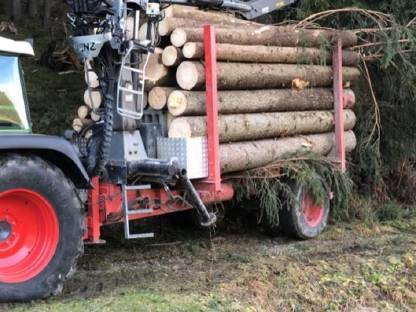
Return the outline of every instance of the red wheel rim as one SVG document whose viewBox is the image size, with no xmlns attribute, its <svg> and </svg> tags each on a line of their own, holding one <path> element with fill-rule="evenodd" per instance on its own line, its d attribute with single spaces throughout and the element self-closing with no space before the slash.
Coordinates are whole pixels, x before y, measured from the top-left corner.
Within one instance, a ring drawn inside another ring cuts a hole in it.
<svg viewBox="0 0 416 312">
<path fill-rule="evenodd" d="M 324 216 L 325 212 L 324 206 L 316 204 L 313 197 L 308 194 L 305 194 L 303 198 L 302 204 L 302 208 L 306 224 L 311 227 L 315 227 L 320 224 Z"/>
<path fill-rule="evenodd" d="M 0 196 L 0 282 L 7 283 L 19 283 L 27 281 L 35 277 L 45 269 L 52 259 L 55 253 L 59 239 L 59 224 L 55 211 L 52 206 L 43 196 L 33 191 L 26 189 L 14 189 L 2 193 Z"/>
</svg>

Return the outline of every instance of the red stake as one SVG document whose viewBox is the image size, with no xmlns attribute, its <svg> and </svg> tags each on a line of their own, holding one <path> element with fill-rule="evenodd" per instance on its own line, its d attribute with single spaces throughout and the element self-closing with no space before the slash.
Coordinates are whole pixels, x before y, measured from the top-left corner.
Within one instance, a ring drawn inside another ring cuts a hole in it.
<svg viewBox="0 0 416 312">
<path fill-rule="evenodd" d="M 204 25 L 204 32 L 205 65 L 206 85 L 206 103 L 207 125 L 208 164 L 209 174 L 207 182 L 214 185 L 214 191 L 219 192 L 221 189 L 221 177 L 220 166 L 219 143 L 218 118 L 218 105 L 217 82 L 216 44 L 214 28 L 210 25 Z"/>
<path fill-rule="evenodd" d="M 94 176 L 91 180 L 93 188 L 89 190 L 88 206 L 88 210 L 86 219 L 87 225 L 86 237 L 84 237 L 87 243 L 100 243 L 100 228 L 101 224 L 100 215 L 100 200 L 99 202 L 100 192 L 99 188 L 100 184 L 99 176 Z"/>
</svg>

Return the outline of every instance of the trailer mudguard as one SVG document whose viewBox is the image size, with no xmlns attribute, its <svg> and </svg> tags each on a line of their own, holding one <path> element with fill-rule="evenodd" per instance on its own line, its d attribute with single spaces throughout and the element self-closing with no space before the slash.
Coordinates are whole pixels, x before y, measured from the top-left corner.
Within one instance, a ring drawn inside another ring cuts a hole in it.
<svg viewBox="0 0 416 312">
<path fill-rule="evenodd" d="M 90 188 L 91 186 L 89 177 L 82 163 L 81 162 L 73 145 L 64 138 L 53 136 L 30 134 L 8 134 L 6 135 L 0 134 L 0 153 L 11 152 L 22 154 L 30 154 L 38 156 L 52 163 L 62 170 L 65 175 L 72 180 L 75 185 L 79 188 Z"/>
</svg>

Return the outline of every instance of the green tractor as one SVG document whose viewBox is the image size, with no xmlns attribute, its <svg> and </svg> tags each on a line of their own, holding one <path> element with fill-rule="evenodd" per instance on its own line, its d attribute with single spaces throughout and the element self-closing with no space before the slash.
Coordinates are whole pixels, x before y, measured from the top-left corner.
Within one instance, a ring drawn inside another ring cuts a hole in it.
<svg viewBox="0 0 416 312">
<path fill-rule="evenodd" d="M 89 178 L 85 171 L 73 146 L 63 138 L 31 134 L 31 126 L 22 71 L 18 56 L 34 54 L 29 42 L 17 42 L 0 37 L 0 182 L 0 301 L 21 300 L 48 296 L 61 289 L 65 279 L 74 269 L 76 261 L 82 251 L 82 240 L 84 224 L 83 205 L 76 189 L 89 188 Z"/>
</svg>

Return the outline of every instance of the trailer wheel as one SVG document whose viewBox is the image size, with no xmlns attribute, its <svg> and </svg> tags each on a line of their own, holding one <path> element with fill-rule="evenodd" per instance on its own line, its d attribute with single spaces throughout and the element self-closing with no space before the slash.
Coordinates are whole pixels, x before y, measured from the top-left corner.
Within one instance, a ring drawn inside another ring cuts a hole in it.
<svg viewBox="0 0 416 312">
<path fill-rule="evenodd" d="M 75 271 L 76 260 L 83 251 L 82 236 L 84 227 L 82 205 L 77 195 L 75 187 L 58 168 L 37 157 L 31 156 L 7 155 L 0 158 L 0 302 L 24 301 L 46 297 L 59 293 L 66 278 Z"/>
<path fill-rule="evenodd" d="M 266 225 L 265 228 L 267 233 L 272 236 L 277 236 L 282 232 L 297 239 L 311 239 L 317 237 L 326 227 L 328 222 L 330 207 L 330 198 L 329 193 L 324 199 L 322 204 L 316 204 L 312 195 L 308 193 L 308 190 L 305 185 L 293 183 L 292 188 L 294 192 L 296 200 L 292 207 L 283 208 L 279 215 L 280 219 L 280 223 L 279 226 L 274 226 Z M 317 177 L 321 182 L 325 186 L 323 179 L 319 177 Z"/>
</svg>

